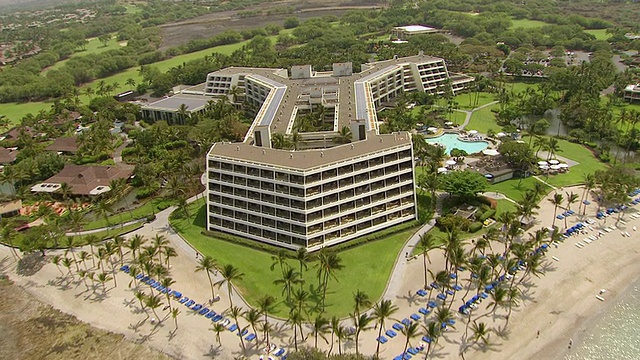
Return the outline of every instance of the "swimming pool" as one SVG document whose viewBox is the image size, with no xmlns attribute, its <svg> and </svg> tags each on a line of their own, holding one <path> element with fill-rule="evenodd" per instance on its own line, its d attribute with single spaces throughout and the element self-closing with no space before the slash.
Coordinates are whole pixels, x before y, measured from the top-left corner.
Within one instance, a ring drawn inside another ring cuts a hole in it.
<svg viewBox="0 0 640 360">
<path fill-rule="evenodd" d="M 488 147 L 488 142 L 484 141 L 474 141 L 470 142 L 464 141 L 460 141 L 458 138 L 458 134 L 444 134 L 440 136 L 435 138 L 427 138 L 426 141 L 431 144 L 439 144 L 445 146 L 447 154 L 450 154 L 450 151 L 455 148 L 463 150 L 470 154 L 476 153 L 480 152 Z"/>
</svg>

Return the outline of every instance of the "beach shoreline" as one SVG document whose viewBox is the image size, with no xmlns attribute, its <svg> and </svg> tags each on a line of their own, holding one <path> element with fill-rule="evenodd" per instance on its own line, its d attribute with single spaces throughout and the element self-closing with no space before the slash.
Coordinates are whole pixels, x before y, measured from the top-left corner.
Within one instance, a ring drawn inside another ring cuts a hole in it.
<svg viewBox="0 0 640 360">
<path fill-rule="evenodd" d="M 622 229 L 609 232 L 592 243 L 579 248 L 574 245 L 588 235 L 572 236 L 556 246 L 550 246 L 546 256 L 549 268 L 544 276 L 527 279 L 526 297 L 510 316 L 506 339 L 491 333 L 489 350 L 483 351 L 475 346 L 465 353 L 468 360 L 522 359 L 562 359 L 579 346 L 586 331 L 627 291 L 631 288 L 640 269 L 640 233 L 632 231 L 632 226 L 640 227 L 640 219 L 630 220 L 627 213 Z M 177 358 L 200 359 L 213 351 L 223 358 L 232 358 L 240 354 L 238 337 L 228 331 L 222 334 L 223 347 L 218 347 L 209 323 L 201 317 L 189 314 L 181 315 L 179 320 L 181 331 L 166 339 L 175 326 L 170 319 L 156 327 L 144 319 L 145 313 L 136 309 L 137 301 L 126 284 L 132 279 L 122 272 L 117 273 L 119 286 L 110 289 L 106 298 L 94 298 L 78 280 L 65 285 L 58 270 L 52 263 L 48 263 L 32 276 L 17 275 L 14 271 L 7 271 L 14 281 L 40 300 L 99 328 L 123 334 L 128 338 Z M 181 290 L 192 298 L 203 301 L 211 297 L 206 274 L 194 272 L 196 261 L 190 248 L 181 242 L 172 244 L 179 254 L 172 262 L 172 277 Z M 415 291 L 423 285 L 422 261 L 410 261 L 394 302 L 400 309 L 395 316 L 401 319 L 417 312 L 427 299 L 415 297 Z M 464 318 L 457 316 L 458 326 L 447 331 L 435 350 L 437 358 L 457 359 L 463 346 L 460 342 L 460 335 L 464 332 L 466 323 Z M 546 199 L 552 196 L 553 192 L 541 201 L 537 223 L 529 232 L 552 224 L 554 208 Z M 272 339 L 279 345 L 293 350 L 291 329 L 279 322 L 278 330 Z M 360 337 L 360 350 L 368 356 L 375 352 L 377 331 L 367 331 Z M 381 359 L 391 359 L 402 352 L 404 341 L 400 339 L 384 345 L 381 351 Z M 479 319 L 491 327 L 503 327 L 506 310 L 499 310 L 496 315 Z M 145 225 L 139 232 L 148 238 L 158 233 L 170 236 L 168 229 Z M 596 205 L 589 205 L 584 219 L 574 215 L 568 222 L 568 226 L 590 218 L 595 219 Z M 444 268 L 444 256 L 435 252 L 431 256 L 430 269 Z M 249 359 L 257 359 L 262 352 L 258 345 L 248 350 Z M 227 307 L 226 295 L 213 307 L 218 311 Z M 604 303 L 596 298 L 601 288 L 607 289 Z M 353 340 L 343 344 L 343 350 L 354 352 Z M 0 246 L 0 256 L 11 258 L 8 248 Z M 603 222 L 598 220 L 589 234 L 597 233 Z M 485 303 L 475 312 L 475 316 L 487 312 Z M 234 294 L 234 303 L 242 304 L 242 300 Z M 611 226 L 616 220 L 609 218 L 605 226 Z M 631 232 L 631 237 L 622 236 L 621 231 Z M 326 351 L 330 347 L 322 342 L 320 348 Z M 581 191 L 580 186 L 563 190 Z M 564 228 L 564 221 L 556 221 L 557 226 Z M 572 349 L 568 348 L 569 339 L 573 339 Z M 314 340 L 307 340 L 306 346 L 312 345 Z M 637 212 L 636 208 L 627 212 Z"/>
</svg>

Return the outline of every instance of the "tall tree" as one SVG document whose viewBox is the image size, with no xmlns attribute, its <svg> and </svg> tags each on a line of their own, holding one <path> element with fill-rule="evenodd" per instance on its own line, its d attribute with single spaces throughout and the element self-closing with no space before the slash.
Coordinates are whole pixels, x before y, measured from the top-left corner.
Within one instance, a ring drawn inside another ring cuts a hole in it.
<svg viewBox="0 0 640 360">
<path fill-rule="evenodd" d="M 200 257 L 199 262 L 197 266 L 195 271 L 197 272 L 201 271 L 205 271 L 207 275 L 210 284 L 212 297 L 211 302 L 217 301 L 214 290 L 214 284 L 211 277 L 211 272 L 215 271 L 217 266 L 215 260 L 211 257 L 207 255 L 207 256 Z"/>
</svg>

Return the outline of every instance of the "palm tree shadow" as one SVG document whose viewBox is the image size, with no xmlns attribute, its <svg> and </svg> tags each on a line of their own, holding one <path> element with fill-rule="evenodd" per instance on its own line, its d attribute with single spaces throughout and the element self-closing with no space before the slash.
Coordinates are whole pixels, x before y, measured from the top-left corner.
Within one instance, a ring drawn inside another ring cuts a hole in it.
<svg viewBox="0 0 640 360">
<path fill-rule="evenodd" d="M 509 335 L 511 334 L 511 330 L 509 330 L 506 324 L 502 326 L 504 327 L 498 327 L 494 329 L 494 333 L 501 338 L 506 340 L 509 339 Z"/>
<path fill-rule="evenodd" d="M 144 320 L 141 320 L 136 323 L 131 323 L 128 327 L 128 329 L 132 330 L 137 333 L 140 328 L 145 324 L 147 319 L 142 319 Z"/>
<path fill-rule="evenodd" d="M 220 357 L 221 353 L 221 346 L 215 347 L 212 345 L 211 345 L 208 352 L 204 353 L 203 356 L 206 357 L 213 359 L 216 359 Z"/>
<path fill-rule="evenodd" d="M 128 299 L 123 299 L 123 304 L 125 307 L 129 307 L 133 308 L 135 304 L 135 299 L 127 300 Z"/>
<path fill-rule="evenodd" d="M 408 304 L 408 305 L 412 306 L 413 305 L 418 305 L 420 304 L 419 300 L 422 299 L 418 297 L 417 293 L 413 293 L 413 295 L 411 290 L 409 290 L 406 295 L 400 295 L 396 296 L 397 299 L 402 300 L 406 300 Z"/>
</svg>

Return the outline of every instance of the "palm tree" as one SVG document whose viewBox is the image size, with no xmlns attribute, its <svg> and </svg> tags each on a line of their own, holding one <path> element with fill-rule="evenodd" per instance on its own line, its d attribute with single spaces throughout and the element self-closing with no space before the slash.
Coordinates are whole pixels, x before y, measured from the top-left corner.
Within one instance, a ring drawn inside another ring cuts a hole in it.
<svg viewBox="0 0 640 360">
<path fill-rule="evenodd" d="M 289 313 L 289 317 L 287 321 L 291 326 L 294 333 L 294 346 L 296 351 L 298 351 L 298 329 L 300 329 L 301 336 L 304 337 L 302 333 L 301 324 L 302 326 L 303 319 L 302 315 L 296 310 L 294 310 Z"/>
<path fill-rule="evenodd" d="M 153 313 L 158 321 L 160 321 L 160 317 L 157 314 L 155 310 L 161 306 L 162 306 L 162 303 L 160 299 L 160 295 L 157 295 L 153 296 L 146 296 L 145 299 L 145 305 L 152 310 Z"/>
<path fill-rule="evenodd" d="M 283 272 L 283 276 L 281 279 L 277 279 L 273 281 L 274 285 L 283 285 L 283 289 L 282 293 L 284 294 L 286 291 L 286 300 L 290 305 L 291 299 L 291 295 L 292 287 L 295 285 L 304 283 L 304 280 L 301 279 L 301 273 L 300 273 L 289 267 Z"/>
<path fill-rule="evenodd" d="M 340 320 L 335 316 L 333 316 L 331 320 L 329 325 L 331 333 L 331 344 L 327 354 L 328 358 L 330 356 L 333 349 L 335 343 L 334 338 L 340 326 Z"/>
<path fill-rule="evenodd" d="M 244 278 L 244 273 L 240 272 L 238 268 L 235 267 L 231 264 L 227 264 L 219 269 L 220 275 L 224 278 L 214 284 L 219 287 L 223 285 L 226 281 L 228 293 L 230 305 L 230 308 L 233 308 L 232 295 L 232 282 L 236 281 L 240 281 Z"/>
<path fill-rule="evenodd" d="M 314 343 L 314 348 L 318 348 L 318 337 L 321 337 L 328 345 L 328 341 L 324 335 L 330 331 L 329 323 L 330 324 L 329 320 L 325 318 L 318 314 L 314 319 L 313 324 L 312 323 L 314 338 L 315 338 Z"/>
<path fill-rule="evenodd" d="M 270 346 L 269 335 L 269 329 L 270 329 L 268 321 L 268 313 L 273 311 L 276 303 L 276 301 L 274 297 L 270 295 L 265 295 L 258 299 L 258 307 L 260 311 L 264 316 L 264 322 L 263 326 L 264 332 L 264 338 L 266 341 L 267 348 Z"/>
<path fill-rule="evenodd" d="M 547 160 L 552 159 L 554 155 L 556 155 L 561 149 L 558 140 L 555 138 L 550 138 L 548 144 L 547 143 L 548 148 L 548 152 L 549 152 Z"/>
<path fill-rule="evenodd" d="M 579 200 L 579 195 L 575 193 L 571 192 L 572 193 L 565 193 L 567 197 L 566 199 L 567 205 L 567 210 L 571 210 L 571 205 Z M 567 226 L 567 219 L 565 216 L 565 229 Z"/>
<path fill-rule="evenodd" d="M 73 263 L 73 260 L 66 257 L 64 257 L 61 262 L 64 267 L 67 268 L 68 275 L 70 275 L 74 280 L 74 276 L 72 272 L 71 271 L 71 267 Z"/>
<path fill-rule="evenodd" d="M 178 120 L 180 125 L 184 125 L 185 123 L 185 119 L 188 117 L 190 117 L 190 111 L 188 110 L 188 106 L 184 104 L 181 104 L 178 109 L 177 112 Z"/>
<path fill-rule="evenodd" d="M 349 126 L 343 126 L 340 130 L 338 136 L 333 137 L 333 142 L 339 144 L 346 144 L 351 142 L 352 140 L 352 134 L 351 130 Z"/>
<path fill-rule="evenodd" d="M 163 278 L 160 282 L 163 287 L 167 289 L 169 289 L 176 282 L 169 277 L 165 277 L 167 278 Z M 165 293 L 170 312 L 174 311 L 173 310 L 171 304 L 171 295 L 169 291 Z"/>
<path fill-rule="evenodd" d="M 106 292 L 106 283 L 112 279 L 107 273 L 103 272 L 99 274 L 98 273 L 97 280 L 102 284 L 103 290 L 103 292 Z"/>
<path fill-rule="evenodd" d="M 257 334 L 256 326 L 260 324 L 260 319 L 261 315 L 259 310 L 252 308 L 243 313 L 243 316 L 247 321 L 252 328 L 254 333 Z M 257 338 L 256 336 L 256 340 L 257 342 Z"/>
<path fill-rule="evenodd" d="M 427 289 L 428 285 L 427 268 L 427 260 L 428 258 L 430 263 L 430 259 L 428 255 L 430 251 L 439 247 L 438 243 L 433 235 L 433 234 L 427 232 L 420 235 L 420 238 L 417 247 L 420 253 L 423 257 L 424 282 L 424 289 Z"/>
<path fill-rule="evenodd" d="M 428 323 L 426 327 L 424 327 L 425 332 L 425 336 L 426 336 L 432 341 L 428 341 L 427 349 L 425 352 L 425 358 L 428 358 L 429 354 L 431 350 L 437 343 L 441 334 L 442 330 L 441 324 L 434 321 Z"/>
<path fill-rule="evenodd" d="M 212 297 L 212 303 L 216 298 L 214 291 L 214 284 L 211 278 L 211 272 L 216 269 L 216 264 L 215 260 L 211 257 L 207 255 L 208 256 L 201 257 L 195 271 L 197 272 L 201 271 L 205 271 L 209 280 L 211 289 Z"/>
<path fill-rule="evenodd" d="M 322 309 L 324 312 L 325 308 L 326 293 L 329 279 L 332 278 L 337 281 L 337 276 L 336 278 L 335 272 L 343 268 L 342 259 L 335 254 L 334 253 L 324 254 L 321 252 L 319 261 L 318 274 L 322 276 L 322 287 L 323 291 L 322 296 Z"/>
<path fill-rule="evenodd" d="M 596 183 L 595 175 L 590 173 L 589 174 L 585 174 L 583 177 L 584 185 L 584 190 L 581 202 L 584 206 L 583 214 L 581 215 L 586 215 L 586 204 L 584 204 L 584 201 L 587 200 L 587 196 L 591 190 L 595 187 Z M 580 208 L 579 206 L 578 212 L 580 212 Z"/>
<path fill-rule="evenodd" d="M 563 195 L 559 193 L 555 193 L 553 197 L 547 200 L 550 202 L 554 205 L 554 216 L 553 220 L 552 227 L 555 227 L 555 222 L 557 214 L 557 208 L 563 204 L 564 200 L 564 199 Z"/>
<path fill-rule="evenodd" d="M 61 276 L 64 276 L 64 274 L 60 268 L 60 265 L 62 257 L 60 255 L 56 255 L 52 257 L 51 262 L 56 266 L 58 270 L 61 274 Z"/>
<path fill-rule="evenodd" d="M 362 310 L 362 308 L 367 308 L 371 307 L 372 303 L 368 295 L 364 292 L 358 289 L 353 295 L 354 303 L 354 313 L 357 318 L 361 317 L 360 316 L 360 310 Z"/>
<path fill-rule="evenodd" d="M 132 78 L 128 78 L 125 82 L 126 85 L 131 87 L 135 87 L 136 83 L 135 79 Z"/>
<path fill-rule="evenodd" d="M 158 258 L 158 262 L 162 264 L 162 250 L 171 243 L 169 241 L 165 236 L 158 234 L 156 234 L 152 239 L 152 246 L 154 246 L 157 250 Z"/>
<path fill-rule="evenodd" d="M 178 255 L 175 249 L 176 248 L 174 248 L 170 246 L 163 247 L 164 251 L 165 265 L 168 269 L 169 268 L 171 267 L 170 262 L 170 258 L 175 257 L 179 256 Z"/>
<path fill-rule="evenodd" d="M 220 334 L 224 332 L 227 329 L 219 322 L 217 323 L 215 323 L 212 328 L 209 329 L 213 331 L 216 333 L 216 340 L 218 343 L 220 347 L 221 345 L 221 341 Z"/>
<path fill-rule="evenodd" d="M 355 317 L 354 315 L 353 319 L 355 328 L 355 341 L 356 355 L 359 355 L 359 336 L 362 331 L 370 330 L 368 329 L 372 328 L 368 325 L 375 319 L 369 316 L 365 313 L 357 315 L 359 316 Z"/>
<path fill-rule="evenodd" d="M 382 336 L 382 332 L 385 327 L 385 320 L 391 318 L 392 315 L 398 311 L 398 307 L 392 304 L 391 300 L 386 300 L 384 299 L 374 305 L 372 317 L 376 320 L 379 330 L 378 337 Z M 378 341 L 376 349 L 376 358 L 380 357 L 379 356 L 379 352 L 380 344 Z"/>
<path fill-rule="evenodd" d="M 303 275 L 303 269 L 308 270 L 307 262 L 309 261 L 309 255 L 307 249 L 303 247 L 301 247 L 296 251 L 295 260 L 299 261 L 300 269 L 300 274 Z M 299 284 L 302 286 L 303 283 Z"/>
<path fill-rule="evenodd" d="M 86 272 L 88 270 L 86 263 L 86 259 L 87 260 L 92 257 L 91 256 L 89 253 L 83 250 L 83 251 L 80 252 L 78 256 L 80 261 L 83 263 Z"/>
<path fill-rule="evenodd" d="M 461 351 L 461 355 L 464 360 L 464 354 L 466 350 L 476 344 L 481 340 L 484 345 L 488 345 L 488 338 L 490 330 L 485 323 L 481 322 L 479 323 L 475 321 L 471 327 L 472 331 L 473 331 L 472 342 L 464 347 Z"/>
<path fill-rule="evenodd" d="M 337 337 L 339 350 L 339 354 L 342 355 L 342 348 L 341 343 L 342 345 L 343 340 L 347 340 L 350 336 L 350 334 L 344 326 L 337 326 L 333 331 Z"/>
<path fill-rule="evenodd" d="M 146 312 L 146 309 L 145 300 L 147 296 L 144 292 L 136 290 L 135 292 L 134 290 L 134 295 L 139 302 L 142 309 L 143 310 Z"/>
<path fill-rule="evenodd" d="M 309 298 L 309 292 L 301 288 L 298 288 L 293 290 L 292 299 L 292 307 L 293 305 L 297 306 L 298 311 L 302 313 L 304 311 L 303 310 L 308 313 L 307 309 L 303 309 L 304 306 L 306 302 Z"/>
<path fill-rule="evenodd" d="M 176 330 L 177 332 L 178 326 L 178 322 L 177 320 L 178 316 L 180 313 L 179 309 L 175 308 L 173 309 L 172 309 L 170 313 L 172 318 L 173 318 L 175 326 L 174 332 L 174 334 Z"/>
<path fill-rule="evenodd" d="M 135 234 L 134 236 L 130 238 L 129 242 L 125 246 L 130 249 L 132 253 L 132 255 L 134 262 L 137 258 L 137 256 L 136 252 L 138 252 L 138 256 L 140 251 L 140 250 L 144 244 L 147 240 L 141 235 L 139 234 Z"/>
<path fill-rule="evenodd" d="M 65 251 L 65 257 L 69 252 L 72 254 L 73 262 L 74 262 L 76 267 L 76 271 L 79 271 L 77 260 L 75 256 L 75 252 L 73 250 L 74 241 L 73 237 L 64 237 L 63 239 L 63 243 L 62 245 L 67 248 Z"/>
<path fill-rule="evenodd" d="M 242 309 L 239 307 L 235 306 L 231 306 L 229 311 L 231 316 L 234 320 L 235 324 L 238 329 L 238 334 L 240 334 L 239 338 L 240 338 L 241 344 L 244 353 L 245 352 L 246 354 L 246 348 L 244 342 L 244 338 L 241 334 L 242 334 L 243 329 L 241 329 L 239 324 L 238 319 L 242 314 Z"/>
<path fill-rule="evenodd" d="M 412 322 L 407 325 L 403 327 L 401 331 L 404 336 L 405 334 L 405 344 L 403 352 L 403 354 L 405 354 L 408 348 L 409 344 L 411 340 L 419 335 L 419 330 L 420 326 L 418 322 Z"/>
<path fill-rule="evenodd" d="M 281 272 L 284 278 L 285 269 L 288 265 L 286 261 L 288 257 L 287 256 L 287 250 L 281 249 L 280 249 L 275 255 L 271 257 L 272 260 L 271 271 L 274 271 L 275 267 L 279 265 Z"/>
</svg>

